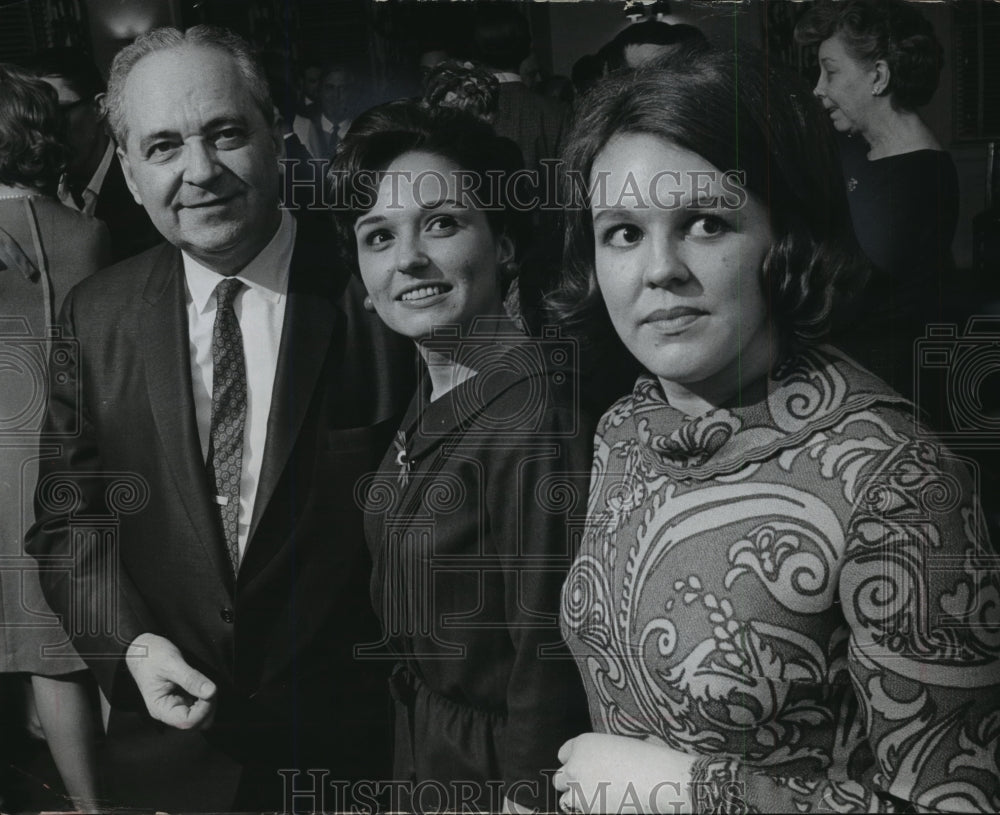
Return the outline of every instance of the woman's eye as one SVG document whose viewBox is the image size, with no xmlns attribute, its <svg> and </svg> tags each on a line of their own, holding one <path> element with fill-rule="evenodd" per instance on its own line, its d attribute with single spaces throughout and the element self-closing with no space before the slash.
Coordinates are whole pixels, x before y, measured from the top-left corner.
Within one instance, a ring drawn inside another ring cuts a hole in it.
<svg viewBox="0 0 1000 815">
<path fill-rule="evenodd" d="M 688 226 L 688 232 L 694 237 L 710 238 L 720 235 L 728 230 L 729 226 L 723 219 L 716 216 L 707 215 L 705 216 L 700 216 L 691 221 Z"/>
<path fill-rule="evenodd" d="M 621 224 L 605 230 L 601 241 L 606 245 L 621 248 L 631 246 L 641 241 L 643 234 L 641 229 L 635 225 L 627 224 Z"/>
<path fill-rule="evenodd" d="M 379 248 L 392 240 L 392 234 L 385 230 L 375 230 L 364 236 L 363 241 L 365 246 L 373 248 Z"/>
<path fill-rule="evenodd" d="M 427 227 L 429 231 L 441 233 L 446 232 L 450 232 L 457 228 L 458 222 L 455 217 L 447 215 L 438 215 L 430 220 Z"/>
</svg>

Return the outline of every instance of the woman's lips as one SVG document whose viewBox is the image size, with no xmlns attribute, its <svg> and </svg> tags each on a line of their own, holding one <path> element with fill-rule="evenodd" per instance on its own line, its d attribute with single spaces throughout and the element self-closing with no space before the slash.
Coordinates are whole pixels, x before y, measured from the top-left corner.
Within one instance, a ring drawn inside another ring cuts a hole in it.
<svg viewBox="0 0 1000 815">
<path fill-rule="evenodd" d="M 669 309 L 658 309 L 647 316 L 642 322 L 649 325 L 660 332 L 668 334 L 681 332 L 707 313 L 703 310 L 691 307 L 674 307 Z"/>
<path fill-rule="evenodd" d="M 416 287 L 410 288 L 400 293 L 396 298 L 398 301 L 416 304 L 447 293 L 451 289 L 450 285 L 443 283 L 434 283 Z"/>
</svg>

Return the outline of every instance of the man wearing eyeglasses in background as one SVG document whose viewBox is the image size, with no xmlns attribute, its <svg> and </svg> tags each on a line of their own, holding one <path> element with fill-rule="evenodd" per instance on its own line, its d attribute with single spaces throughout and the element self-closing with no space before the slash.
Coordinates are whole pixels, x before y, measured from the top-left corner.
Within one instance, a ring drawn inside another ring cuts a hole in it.
<svg viewBox="0 0 1000 815">
<path fill-rule="evenodd" d="M 141 206 L 136 204 L 126 185 L 115 150 L 116 146 L 106 126 L 103 107 L 104 81 L 90 58 L 81 50 L 73 48 L 51 48 L 32 57 L 25 67 L 54 88 L 58 94 L 60 107 L 66 119 L 67 140 L 72 151 L 69 164 L 60 184 L 58 195 L 65 205 L 99 219 L 107 225 L 111 235 L 113 260 L 117 261 L 137 254 L 161 242 L 162 238 Z"/>
</svg>

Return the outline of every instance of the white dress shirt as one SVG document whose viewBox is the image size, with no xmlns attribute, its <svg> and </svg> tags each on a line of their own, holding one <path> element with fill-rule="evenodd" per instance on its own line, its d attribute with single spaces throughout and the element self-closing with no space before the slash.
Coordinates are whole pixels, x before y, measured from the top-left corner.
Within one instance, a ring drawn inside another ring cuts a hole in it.
<svg viewBox="0 0 1000 815">
<path fill-rule="evenodd" d="M 241 563 L 246 547 L 267 436 L 267 429 L 287 298 L 289 271 L 296 233 L 296 223 L 288 211 L 283 211 L 280 226 L 270 242 L 236 277 L 246 285 L 235 297 L 234 308 L 242 332 L 247 378 L 247 409 L 244 437 L 238 525 L 238 542 Z M 213 374 L 213 334 L 216 309 L 215 287 L 225 278 L 182 253 L 187 292 L 187 312 L 194 405 L 203 458 L 207 460 L 210 438 Z"/>
<path fill-rule="evenodd" d="M 352 120 L 345 119 L 337 123 L 332 122 L 322 113 L 319 120 L 319 127 L 322 132 L 322 138 L 313 120 L 297 114 L 293 122 L 293 131 L 298 137 L 300 142 L 314 158 L 331 158 L 325 144 L 334 139 L 341 139 L 346 135 Z"/>
<path fill-rule="evenodd" d="M 517 73 L 505 71 L 495 70 L 493 73 L 499 83 L 510 83 L 515 82 L 523 84 L 523 79 L 521 75 Z"/>
</svg>

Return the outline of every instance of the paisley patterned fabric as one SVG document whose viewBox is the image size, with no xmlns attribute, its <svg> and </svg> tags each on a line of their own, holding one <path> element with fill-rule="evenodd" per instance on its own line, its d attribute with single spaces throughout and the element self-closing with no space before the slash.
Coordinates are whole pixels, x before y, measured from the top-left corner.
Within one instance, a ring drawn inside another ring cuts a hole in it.
<svg viewBox="0 0 1000 815">
<path fill-rule="evenodd" d="M 1000 565 L 986 537 L 969 462 L 941 447 L 913 421 L 913 408 L 876 378 L 830 347 L 807 352 L 742 404 L 690 418 L 669 406 L 656 379 L 646 376 L 604 415 L 596 439 L 586 534 L 562 595 L 562 625 L 586 685 L 594 730 L 661 741 L 672 749 L 703 755 L 694 768 L 697 809 L 716 812 L 897 811 L 913 805 L 937 811 L 1000 811 L 1000 590 Z"/>
</svg>

